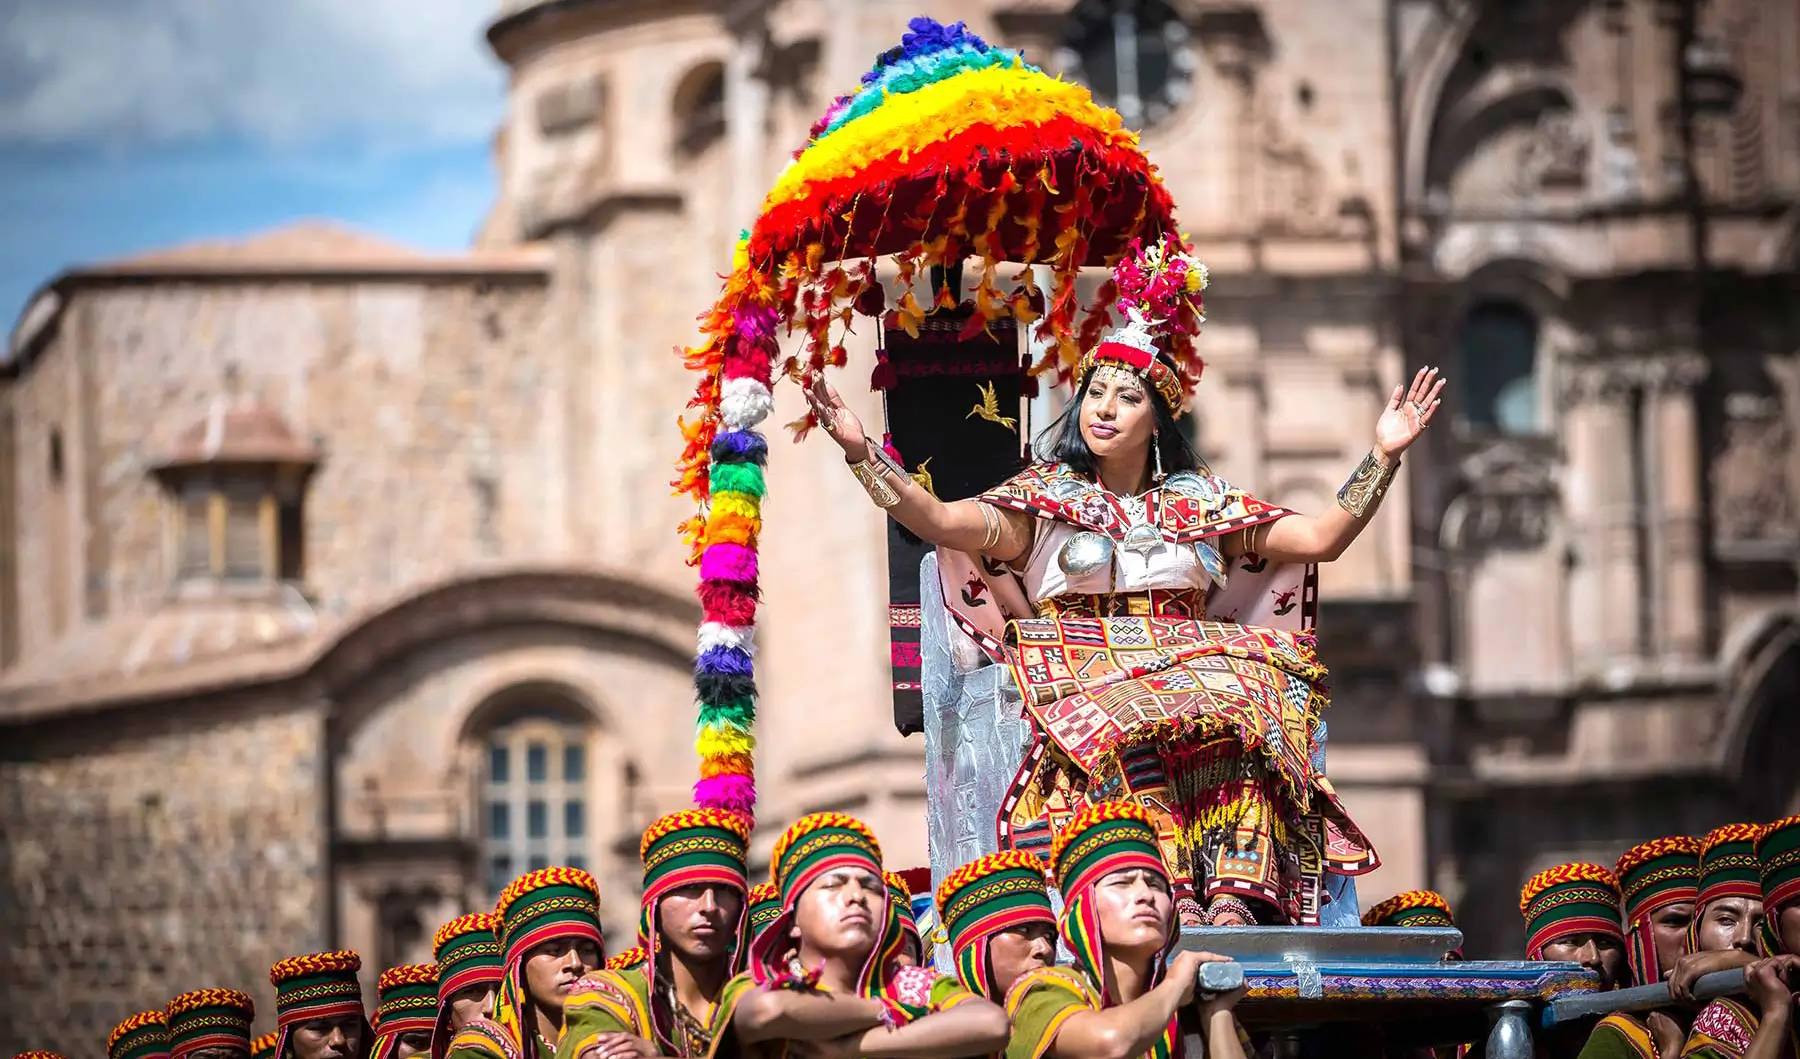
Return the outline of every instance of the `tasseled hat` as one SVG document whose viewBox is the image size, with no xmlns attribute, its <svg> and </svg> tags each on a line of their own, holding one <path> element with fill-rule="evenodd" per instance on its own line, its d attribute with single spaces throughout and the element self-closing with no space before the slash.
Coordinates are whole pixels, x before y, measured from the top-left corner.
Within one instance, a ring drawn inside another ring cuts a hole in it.
<svg viewBox="0 0 1800 1059">
<path fill-rule="evenodd" d="M 1105 875 L 1125 870 L 1142 868 L 1168 879 L 1170 874 L 1162 857 L 1155 826 L 1143 808 L 1127 801 L 1111 801 L 1088 806 L 1069 820 L 1052 842 L 1050 854 L 1051 869 L 1065 904 L 1060 926 L 1062 935 L 1080 967 L 1098 988 L 1105 982 L 1105 964 L 1098 912 L 1094 905 L 1093 888 Z M 1178 932 L 1170 930 L 1171 945 Z"/>
<path fill-rule="evenodd" d="M 1732 824 L 1713 829 L 1702 839 L 1699 857 L 1699 886 L 1698 903 L 1701 908 L 1715 900 L 1731 897 L 1760 900 L 1762 896 L 1760 866 L 1756 853 L 1756 844 L 1764 828 L 1755 824 Z"/>
<path fill-rule="evenodd" d="M 115 1026 L 108 1037 L 107 1050 L 109 1059 L 167 1059 L 170 1053 L 166 1021 L 164 1011 L 156 1010 L 134 1014 Z"/>
<path fill-rule="evenodd" d="M 451 998 L 458 992 L 473 986 L 485 985 L 497 988 L 503 976 L 502 950 L 498 936 L 500 918 L 492 913 L 482 912 L 460 916 L 440 926 L 434 936 L 434 955 L 437 971 L 437 1013 L 434 1019 L 432 1051 L 434 1059 L 445 1059 L 452 1034 L 448 1022 L 452 1012 Z"/>
<path fill-rule="evenodd" d="M 171 1059 L 180 1059 L 197 1051 L 212 1048 L 251 1050 L 255 1009 L 252 997 L 240 991 L 220 988 L 209 988 L 182 993 L 171 1000 L 165 1009 L 165 1014 Z"/>
<path fill-rule="evenodd" d="M 270 1032 L 257 1037 L 251 1042 L 250 1051 L 251 1059 L 274 1059 L 281 1034 L 277 1032 Z"/>
<path fill-rule="evenodd" d="M 374 1022 L 375 1038 L 371 1059 L 393 1059 L 401 1036 L 410 1033 L 435 1034 L 439 1007 L 437 991 L 438 969 L 435 964 L 414 964 L 389 968 L 380 974 L 377 985 L 377 1008 Z"/>
<path fill-rule="evenodd" d="M 1125 315 L 1126 322 L 1094 345 L 1079 363 L 1076 374 L 1078 380 L 1096 365 L 1116 364 L 1134 372 L 1160 395 L 1175 416 L 1182 414 L 1191 380 L 1183 378 L 1171 359 L 1157 356 L 1163 335 L 1172 332 L 1192 336 L 1203 322 L 1202 293 L 1208 283 L 1208 272 L 1179 237 L 1171 234 L 1147 247 L 1136 241 L 1114 266 L 1112 284 L 1117 306 Z M 1198 379 L 1198 357 L 1192 374 Z"/>
<path fill-rule="evenodd" d="M 1785 955 L 1779 927 L 1780 912 L 1800 899 L 1800 815 L 1788 817 L 1767 825 L 1757 840 L 1756 848 L 1760 869 L 1764 918 L 1759 929 L 1759 948 L 1764 956 Z"/>
<path fill-rule="evenodd" d="M 373 1035 L 363 1003 L 358 975 L 361 969 L 361 957 L 354 951 L 341 950 L 286 958 L 271 966 L 270 979 L 276 990 L 277 1041 L 275 1054 L 279 1059 L 288 1055 L 287 1037 L 292 1027 L 312 1020 L 340 1018 L 354 1014 L 362 1021 L 363 1041 L 370 1041 Z"/>
<path fill-rule="evenodd" d="M 1610 870 L 1598 864 L 1576 862 L 1553 867 L 1535 874 L 1521 890 L 1520 907 L 1527 930 L 1526 959 L 1542 960 L 1544 946 L 1560 937 L 1582 933 L 1596 933 L 1616 937 L 1623 946 L 1625 935 L 1621 913 L 1621 896 L 1616 878 Z"/>
<path fill-rule="evenodd" d="M 1029 924 L 1056 925 L 1041 863 L 1036 856 L 1020 851 L 1010 850 L 983 856 L 951 873 L 937 890 L 937 904 L 959 979 L 967 989 L 998 1003 L 991 979 L 987 944 L 995 934 Z"/>
<path fill-rule="evenodd" d="M 781 910 L 780 890 L 771 882 L 763 882 L 751 887 L 748 898 L 748 932 L 752 941 L 767 927 L 780 916 Z"/>
<path fill-rule="evenodd" d="M 1429 928 L 1456 928 L 1451 907 L 1443 896 L 1432 890 L 1413 890 L 1398 894 L 1369 908 L 1361 917 L 1362 925 L 1370 927 Z M 1450 953 L 1460 959 L 1463 951 L 1460 946 Z"/>
<path fill-rule="evenodd" d="M 800 818 L 777 838 L 771 857 L 771 878 L 782 902 L 777 916 L 758 935 L 750 947 L 750 970 L 760 987 L 778 987 L 793 983 L 794 975 L 786 963 L 789 935 L 797 902 L 806 888 L 826 873 L 845 867 L 862 869 L 879 878 L 883 873 L 879 842 L 864 823 L 843 813 L 816 813 Z M 883 887 L 883 903 L 886 907 L 877 913 L 884 930 L 857 977 L 858 994 L 877 997 L 886 989 L 885 972 L 902 945 L 901 924 Z"/>
<path fill-rule="evenodd" d="M 739 815 L 718 808 L 680 810 L 657 819 L 644 833 L 639 849 L 644 870 L 638 941 L 643 951 L 642 963 L 653 970 L 658 960 L 658 904 L 672 891 L 695 885 L 717 885 L 746 896 L 749 887 L 747 866 L 750 821 Z M 653 991 L 651 1002 L 652 1029 L 666 1054 L 680 1054 L 674 1013 L 664 992 Z M 749 950 L 746 938 L 747 908 L 741 905 L 732 940 L 730 967 L 733 973 L 740 970 Z"/>
<path fill-rule="evenodd" d="M 549 940 L 572 937 L 592 941 L 604 959 L 605 951 L 599 918 L 600 900 L 597 883 L 587 871 L 568 867 L 554 867 L 533 871 L 511 882 L 500 895 L 496 906 L 502 946 L 503 973 L 494 1021 L 513 1033 L 515 1040 L 528 1039 L 521 1031 L 528 1006 L 524 972 L 525 957 L 532 948 Z"/>
<path fill-rule="evenodd" d="M 1663 979 L 1651 923 L 1655 912 L 1669 905 L 1684 902 L 1697 903 L 1700 886 L 1700 841 L 1686 836 L 1675 836 L 1642 843 L 1627 850 L 1616 862 L 1615 871 L 1621 888 L 1623 913 L 1628 932 L 1627 950 L 1635 981 L 1641 984 L 1653 984 Z"/>
</svg>

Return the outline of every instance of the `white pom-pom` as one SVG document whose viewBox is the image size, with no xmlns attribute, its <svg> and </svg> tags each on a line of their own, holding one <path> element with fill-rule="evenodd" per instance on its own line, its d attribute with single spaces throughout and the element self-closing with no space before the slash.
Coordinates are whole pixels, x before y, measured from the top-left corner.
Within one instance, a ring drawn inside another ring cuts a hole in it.
<svg viewBox="0 0 1800 1059">
<path fill-rule="evenodd" d="M 751 656 L 755 654 L 754 633 L 753 627 L 743 626 L 729 626 L 715 621 L 700 624 L 698 632 L 698 649 L 702 652 L 717 647 L 734 648 L 742 650 Z"/>
<path fill-rule="evenodd" d="M 751 429 L 765 419 L 772 412 L 773 399 L 768 387 L 752 378 L 737 378 L 726 380 L 722 385 L 719 406 L 721 419 L 726 429 L 733 432 Z"/>
</svg>

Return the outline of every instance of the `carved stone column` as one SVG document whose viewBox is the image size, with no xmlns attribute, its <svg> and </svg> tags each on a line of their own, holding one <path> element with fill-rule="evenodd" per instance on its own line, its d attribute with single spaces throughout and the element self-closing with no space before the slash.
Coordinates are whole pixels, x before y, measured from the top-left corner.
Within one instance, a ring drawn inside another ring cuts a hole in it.
<svg viewBox="0 0 1800 1059">
<path fill-rule="evenodd" d="M 1634 450 L 1628 403 L 1631 387 L 1628 373 L 1619 362 L 1577 362 L 1564 365 L 1559 383 L 1567 466 L 1563 492 L 1572 556 L 1567 582 L 1572 669 L 1577 680 L 1603 672 L 1608 662 L 1635 656 L 1639 613 L 1638 563 L 1631 461 Z"/>
<path fill-rule="evenodd" d="M 1703 654 L 1705 589 L 1701 514 L 1700 443 L 1695 388 L 1706 376 L 1710 364 L 1697 353 L 1679 353 L 1642 362 L 1645 408 L 1639 442 L 1650 469 L 1646 477 L 1651 489 L 1648 531 L 1652 647 L 1656 657 L 1698 659 Z"/>
</svg>

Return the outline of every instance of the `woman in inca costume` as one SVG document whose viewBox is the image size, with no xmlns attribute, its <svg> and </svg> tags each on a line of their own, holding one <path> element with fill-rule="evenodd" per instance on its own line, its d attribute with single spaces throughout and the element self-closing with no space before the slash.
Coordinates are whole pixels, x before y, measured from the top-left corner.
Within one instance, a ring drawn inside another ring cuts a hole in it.
<svg viewBox="0 0 1800 1059">
<path fill-rule="evenodd" d="M 1187 397 L 1183 373 L 1165 348 L 1172 331 L 1196 329 L 1205 272 L 1173 237 L 1127 256 L 1113 271 L 1118 305 L 1129 321 L 1086 351 L 1074 376 L 1074 399 L 1035 442 L 1036 463 L 978 497 L 945 504 L 887 456 L 821 375 L 807 392 L 813 411 L 875 503 L 908 530 L 936 547 L 956 624 L 981 642 L 1003 644 L 1038 738 L 1011 793 L 1001 831 L 1013 848 L 1041 848 L 1082 805 L 1124 797 L 1142 804 L 1157 822 L 1186 924 L 1317 923 L 1325 873 L 1359 874 L 1377 864 L 1372 849 L 1341 808 L 1314 755 L 1328 691 L 1312 637 L 1301 624 L 1313 604 L 1309 566 L 1339 557 L 1368 523 L 1409 448 L 1433 417 L 1443 385 L 1434 368 L 1395 388 L 1375 427 L 1372 448 L 1339 491 L 1335 508 L 1313 517 L 1265 503 L 1210 472 L 1177 425 Z"/>
</svg>

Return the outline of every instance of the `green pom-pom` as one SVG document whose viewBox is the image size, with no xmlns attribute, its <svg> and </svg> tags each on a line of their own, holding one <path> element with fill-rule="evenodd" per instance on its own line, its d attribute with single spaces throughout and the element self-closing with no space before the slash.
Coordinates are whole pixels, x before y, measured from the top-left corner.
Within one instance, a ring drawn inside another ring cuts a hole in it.
<svg viewBox="0 0 1800 1059">
<path fill-rule="evenodd" d="M 761 498 L 766 492 L 766 484 L 761 468 L 752 463 L 736 463 L 716 462 L 711 465 L 709 477 L 710 492 L 715 495 L 730 492 Z"/>
</svg>

